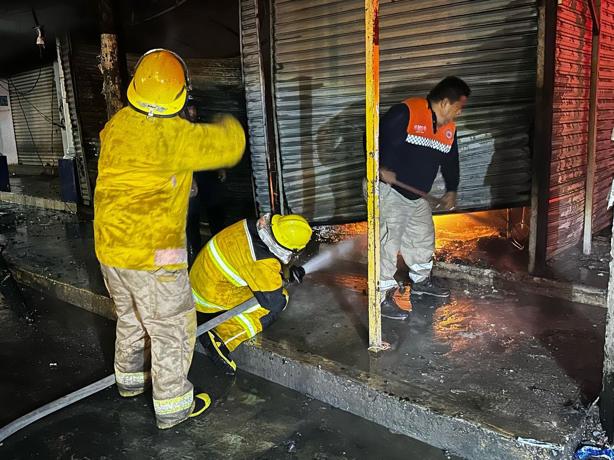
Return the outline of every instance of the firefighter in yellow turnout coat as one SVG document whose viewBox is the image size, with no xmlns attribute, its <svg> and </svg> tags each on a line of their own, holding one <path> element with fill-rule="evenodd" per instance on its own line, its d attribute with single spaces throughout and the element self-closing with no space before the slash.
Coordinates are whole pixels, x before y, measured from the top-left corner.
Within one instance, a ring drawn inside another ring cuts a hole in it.
<svg viewBox="0 0 614 460">
<path fill-rule="evenodd" d="M 193 387 L 187 378 L 195 342 L 196 316 L 188 279 L 185 223 L 193 170 L 228 168 L 240 160 L 246 144 L 242 125 L 232 117 L 225 117 L 212 124 L 193 124 L 176 116 L 185 104 L 189 82 L 185 63 L 173 52 L 158 49 L 146 53 L 139 62 L 128 90 L 129 107 L 123 108 L 110 119 L 100 134 L 101 150 L 95 198 L 94 238 L 96 252 L 108 290 L 115 303 L 118 320 L 116 328 L 115 377 L 120 394 L 125 397 L 138 395 L 151 385 L 158 428 L 169 428 L 205 410 L 211 404 L 207 394 L 193 395 Z"/>
<path fill-rule="evenodd" d="M 255 296 L 259 305 L 223 323 L 199 339 L 212 359 L 230 373 L 237 369 L 229 354 L 242 342 L 256 335 L 273 322 L 287 305 L 288 295 L 282 284 L 282 264 L 288 265 L 296 254 L 304 248 L 311 238 L 312 231 L 306 220 L 300 215 L 267 215 L 257 220 L 242 220 L 228 227 L 213 237 L 198 255 L 190 272 L 190 281 L 197 311 L 206 314 L 218 313 L 232 308 Z M 291 267 L 292 276 L 300 281 L 304 272 L 300 267 Z"/>
</svg>

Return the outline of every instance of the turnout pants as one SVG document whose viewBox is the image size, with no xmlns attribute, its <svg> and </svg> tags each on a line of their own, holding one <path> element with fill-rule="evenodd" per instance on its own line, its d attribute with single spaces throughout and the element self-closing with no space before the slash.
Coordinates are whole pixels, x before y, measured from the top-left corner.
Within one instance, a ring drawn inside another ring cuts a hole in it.
<svg viewBox="0 0 614 460">
<path fill-rule="evenodd" d="M 161 428 L 169 427 L 187 418 L 193 408 L 193 387 L 187 378 L 195 343 L 196 317 L 187 270 L 170 271 L 163 269 L 144 271 L 117 268 L 101 265 L 102 271 L 108 290 L 115 304 L 117 316 L 115 356 L 115 375 L 120 395 L 127 397 L 141 394 L 151 383 L 157 425 Z"/>
<path fill-rule="evenodd" d="M 380 290 L 386 291 L 397 286 L 394 276 L 397 266 L 397 254 L 400 252 L 409 269 L 409 275 L 413 282 L 420 282 L 426 280 L 430 275 L 435 242 L 434 229 L 431 209 L 429 203 L 425 199 L 409 200 L 387 184 L 380 181 L 379 187 L 380 193 L 380 235 L 381 257 Z"/>
<path fill-rule="evenodd" d="M 264 329 L 261 319 L 267 315 L 270 311 L 258 305 L 257 305 L 242 313 L 231 318 L 214 328 L 215 332 L 231 352 L 237 348 L 241 343 L 253 337 L 259 333 Z M 203 319 L 210 319 L 213 315 L 233 308 L 248 299 L 243 299 L 233 303 L 233 305 L 226 306 L 216 305 L 203 299 L 193 290 L 194 301 L 196 302 L 198 312 L 204 314 Z"/>
</svg>

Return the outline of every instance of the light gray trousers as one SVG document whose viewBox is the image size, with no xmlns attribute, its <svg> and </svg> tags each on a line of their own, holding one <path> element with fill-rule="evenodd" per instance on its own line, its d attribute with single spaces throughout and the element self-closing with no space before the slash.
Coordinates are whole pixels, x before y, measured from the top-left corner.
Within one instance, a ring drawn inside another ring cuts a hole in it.
<svg viewBox="0 0 614 460">
<path fill-rule="evenodd" d="M 380 290 L 385 291 L 397 286 L 394 276 L 397 268 L 397 255 L 399 251 L 409 269 L 409 275 L 413 282 L 421 282 L 429 277 L 433 264 L 432 260 L 435 247 L 434 227 L 431 208 L 428 202 L 424 199 L 410 200 L 406 198 L 387 184 L 380 181 L 379 187 L 380 195 L 380 237 L 381 255 Z"/>
</svg>

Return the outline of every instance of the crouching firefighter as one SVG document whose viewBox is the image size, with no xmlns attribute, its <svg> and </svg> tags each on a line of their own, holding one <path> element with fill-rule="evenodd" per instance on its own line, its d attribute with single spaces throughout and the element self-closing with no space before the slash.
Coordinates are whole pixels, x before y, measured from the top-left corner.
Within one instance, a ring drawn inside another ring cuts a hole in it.
<svg viewBox="0 0 614 460">
<path fill-rule="evenodd" d="M 311 238 L 312 230 L 305 218 L 299 215 L 266 215 L 257 220 L 242 220 L 226 228 L 213 237 L 198 255 L 190 272 L 190 280 L 196 308 L 199 316 L 216 314 L 234 307 L 255 296 L 258 304 L 245 312 L 234 317 L 201 336 L 199 340 L 212 360 L 229 374 L 236 372 L 236 365 L 229 354 L 240 344 L 253 337 L 274 322 L 288 304 L 288 294 L 283 285 L 282 268 L 288 268 L 289 277 L 300 283 L 305 272 L 300 266 L 290 266 L 295 257 L 303 250 Z"/>
</svg>

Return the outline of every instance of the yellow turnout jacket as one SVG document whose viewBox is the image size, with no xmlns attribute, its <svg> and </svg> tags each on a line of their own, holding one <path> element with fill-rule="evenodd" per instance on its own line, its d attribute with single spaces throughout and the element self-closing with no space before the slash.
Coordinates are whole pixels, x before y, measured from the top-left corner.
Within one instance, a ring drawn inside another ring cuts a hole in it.
<svg viewBox="0 0 614 460">
<path fill-rule="evenodd" d="M 187 267 L 185 232 L 187 209 L 193 171 L 232 167 L 239 161 L 245 148 L 245 136 L 241 123 L 227 115 L 214 124 L 194 124 L 177 116 L 169 118 L 149 117 L 126 106 L 109 120 L 100 134 L 101 148 L 94 202 L 95 211 L 94 232 L 96 253 L 100 262 L 108 266 L 138 270 L 154 270 L 162 267 L 173 270 Z"/>
<path fill-rule="evenodd" d="M 259 237 L 256 228 L 256 220 L 242 220 L 226 228 L 213 237 L 201 251 L 197 257 L 190 271 L 190 278 L 197 310 L 206 313 L 210 313 L 230 309 L 255 295 L 262 312 L 256 315 L 259 324 L 255 324 L 254 328 L 258 331 L 270 324 L 285 307 L 288 299 L 282 282 L 280 261 L 271 253 Z"/>
</svg>

